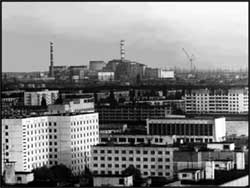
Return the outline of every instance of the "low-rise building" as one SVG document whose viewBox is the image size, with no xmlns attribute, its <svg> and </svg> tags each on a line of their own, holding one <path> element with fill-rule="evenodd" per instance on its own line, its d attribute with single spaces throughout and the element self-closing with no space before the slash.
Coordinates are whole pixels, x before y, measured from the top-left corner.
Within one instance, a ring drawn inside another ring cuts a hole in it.
<svg viewBox="0 0 250 188">
<path fill-rule="evenodd" d="M 185 180 L 192 181 L 198 181 L 204 179 L 205 179 L 205 173 L 203 169 L 183 169 L 179 171 L 178 174 L 178 179 L 181 181 Z"/>
<path fill-rule="evenodd" d="M 226 124 L 225 119 L 226 118 L 223 117 L 219 118 L 209 118 L 203 119 L 187 118 L 179 118 L 151 119 L 147 119 L 147 134 L 152 135 L 175 135 L 177 139 L 177 142 L 181 142 L 181 140 L 184 142 L 220 142 L 225 140 L 226 132 Z"/>
<path fill-rule="evenodd" d="M 166 177 L 170 179 L 173 178 L 173 151 L 178 150 L 178 148 L 173 147 L 165 145 L 156 145 L 144 144 L 132 145 L 104 144 L 100 144 L 93 147 L 91 157 L 92 155 L 92 160 L 90 168 L 94 174 L 102 174 L 117 175 L 122 174 L 122 172 L 131 165 L 140 170 L 142 177 L 155 176 L 162 176 Z"/>
<path fill-rule="evenodd" d="M 113 81 L 114 79 L 114 72 L 98 72 L 98 80 L 101 81 Z"/>
<path fill-rule="evenodd" d="M 59 90 L 49 90 L 45 89 L 47 90 L 40 91 L 24 92 L 24 105 L 29 106 L 40 106 L 43 99 L 45 100 L 47 105 L 50 104 L 54 104 L 54 103 L 58 97 Z"/>
<path fill-rule="evenodd" d="M 117 175 L 94 175 L 93 178 L 93 183 L 94 187 L 112 186 L 117 187 L 129 187 L 133 186 L 133 176 Z"/>
</svg>

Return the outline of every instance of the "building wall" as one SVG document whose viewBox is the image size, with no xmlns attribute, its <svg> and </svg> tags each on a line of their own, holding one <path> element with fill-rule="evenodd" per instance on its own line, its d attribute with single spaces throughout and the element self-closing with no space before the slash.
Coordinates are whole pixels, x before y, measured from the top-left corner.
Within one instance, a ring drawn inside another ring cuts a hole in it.
<svg viewBox="0 0 250 188">
<path fill-rule="evenodd" d="M 98 72 L 98 80 L 103 81 L 113 81 L 114 79 L 114 72 Z"/>
<path fill-rule="evenodd" d="M 150 105 L 144 106 L 137 106 L 125 105 L 123 106 L 117 106 L 113 107 L 105 106 L 97 106 L 96 109 L 100 116 L 100 120 L 103 121 L 119 121 L 138 120 L 145 120 L 148 118 L 164 118 L 171 113 L 171 108 L 167 106 L 148 106 Z"/>
<path fill-rule="evenodd" d="M 184 99 L 185 101 L 185 111 L 188 113 L 228 113 L 232 114 L 239 113 L 239 114 L 244 113 L 248 113 L 248 88 L 244 88 L 240 89 L 231 89 L 222 91 L 218 90 L 212 91 L 207 89 L 193 90 L 190 93 L 186 92 Z"/>
<path fill-rule="evenodd" d="M 99 128 L 98 113 L 88 113 L 90 114 L 85 114 L 62 116 L 50 116 L 34 117 L 19 119 L 2 119 L 2 126 L 8 125 L 11 128 L 7 129 L 9 142 L 8 147 L 10 148 L 8 152 L 9 156 L 8 159 L 12 161 L 16 161 L 15 170 L 27 172 L 37 167 L 48 165 L 48 166 L 55 165 L 60 163 L 64 164 L 76 172 L 84 170 L 84 165 L 89 162 L 91 146 L 97 144 L 99 141 Z M 6 135 L 3 138 L 6 146 Z"/>
<path fill-rule="evenodd" d="M 94 146 L 92 151 L 92 155 L 91 170 L 96 174 L 121 174 L 121 172 L 131 165 L 133 165 L 140 170 L 143 177 L 152 176 L 164 176 L 168 178 L 173 178 L 173 151 L 178 148 L 173 148 L 164 146 L 160 147 L 159 146 L 155 147 L 151 146 L 121 146 L 123 145 L 117 146 L 105 146 L 99 145 L 101 146 Z"/>
<path fill-rule="evenodd" d="M 119 187 L 128 186 L 132 186 L 133 184 L 133 177 L 131 176 L 127 177 L 94 177 L 93 179 L 94 183 L 94 187 L 98 186 L 102 187 L 103 186 L 114 186 Z M 124 183 L 125 184 L 120 184 L 119 181 L 121 179 L 123 179 Z"/>
<path fill-rule="evenodd" d="M 176 139 L 172 136 L 163 136 L 153 135 L 155 136 L 147 135 L 130 135 L 112 134 L 113 135 L 108 134 L 104 134 L 100 136 L 100 142 L 103 143 L 107 143 L 108 141 L 112 141 L 117 144 L 128 144 L 132 143 L 137 144 L 143 143 L 144 144 L 149 144 L 147 143 L 162 145 L 173 144 L 175 140 Z"/>
<path fill-rule="evenodd" d="M 58 97 L 58 93 L 59 93 L 56 89 L 55 91 L 43 90 L 45 91 L 33 92 L 24 92 L 24 105 L 29 106 L 40 106 L 43 97 L 45 98 L 47 106 L 49 104 L 53 104 Z"/>
<path fill-rule="evenodd" d="M 241 187 L 248 187 L 249 185 L 249 175 L 246 175 L 246 176 L 230 181 L 221 185 L 218 186 L 223 187 L 236 187 L 234 186 Z"/>
<path fill-rule="evenodd" d="M 174 135 L 179 139 L 183 139 L 184 141 L 193 142 L 202 142 L 221 141 L 224 139 L 225 131 L 225 118 L 217 118 L 213 120 L 199 119 L 190 119 L 178 118 L 180 119 L 175 118 L 171 119 L 167 119 L 147 119 L 147 134 L 154 135 Z"/>
</svg>

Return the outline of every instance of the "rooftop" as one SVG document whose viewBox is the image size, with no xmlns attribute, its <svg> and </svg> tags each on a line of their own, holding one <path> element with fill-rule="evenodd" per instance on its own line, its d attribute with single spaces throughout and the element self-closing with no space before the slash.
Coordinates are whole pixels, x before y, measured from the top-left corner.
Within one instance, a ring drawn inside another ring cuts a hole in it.
<svg viewBox="0 0 250 188">
<path fill-rule="evenodd" d="M 186 168 L 186 169 L 179 170 L 179 172 L 194 172 L 202 170 L 203 169 L 190 169 Z"/>
<path fill-rule="evenodd" d="M 111 142 L 108 143 L 95 145 L 94 147 L 147 147 L 162 148 L 176 148 L 177 150 L 177 147 L 175 147 L 171 144 L 167 145 L 163 145 L 151 144 L 139 143 L 141 144 L 118 144 Z"/>
</svg>

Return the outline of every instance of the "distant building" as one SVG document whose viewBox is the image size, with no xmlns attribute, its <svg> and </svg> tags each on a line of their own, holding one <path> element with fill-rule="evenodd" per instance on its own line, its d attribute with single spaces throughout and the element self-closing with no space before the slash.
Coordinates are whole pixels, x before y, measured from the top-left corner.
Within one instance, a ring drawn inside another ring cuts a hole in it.
<svg viewBox="0 0 250 188">
<path fill-rule="evenodd" d="M 48 105 L 48 112 L 52 114 L 66 113 L 79 112 L 94 112 L 94 99 L 92 98 L 83 98 L 81 99 L 80 99 L 64 100 L 63 104 L 56 104 Z"/>
<path fill-rule="evenodd" d="M 103 61 L 89 61 L 89 70 L 92 71 L 101 71 L 105 66 L 105 62 Z"/>
<path fill-rule="evenodd" d="M 177 138 L 177 142 L 181 142 L 181 140 L 184 142 L 218 142 L 223 141 L 225 140 L 226 132 L 226 124 L 225 119 L 226 118 L 222 117 L 221 118 L 217 118 L 211 119 L 213 118 L 205 119 L 178 118 L 154 119 L 147 119 L 147 134 L 152 135 L 175 135 Z"/>
<path fill-rule="evenodd" d="M 53 104 L 56 100 L 58 97 L 59 90 L 49 90 L 45 89 L 47 90 L 40 91 L 24 92 L 24 105 L 29 106 L 40 106 L 43 98 L 45 99 L 47 105 L 49 104 Z"/>
<path fill-rule="evenodd" d="M 99 113 L 100 121 L 144 121 L 148 118 L 154 119 L 152 118 L 159 119 L 164 118 L 171 114 L 171 110 L 170 106 L 166 105 L 159 105 L 140 104 L 136 104 L 134 105 L 124 105 L 106 106 L 104 105 L 100 106 L 96 106 L 96 111 Z"/>
<path fill-rule="evenodd" d="M 98 72 L 98 80 L 101 81 L 114 81 L 114 72 Z"/>
<path fill-rule="evenodd" d="M 175 136 L 168 136 L 150 135 L 144 135 L 140 134 L 124 133 L 117 134 L 113 133 L 115 134 L 101 134 L 100 137 L 100 143 L 107 143 L 111 142 L 111 143 L 128 145 L 129 144 L 151 144 L 162 145 L 166 145 L 173 144 L 175 141 Z"/>
<path fill-rule="evenodd" d="M 78 114 L 63 114 L 39 116 L 31 117 L 32 116 L 15 117 L 7 119 L 2 119 L 2 149 L 2 167 L 4 162 L 5 161 L 15 161 L 15 171 L 22 172 L 29 172 L 36 168 L 44 166 L 52 166 L 62 163 L 72 170 L 73 173 L 78 173 L 85 170 L 85 165 L 88 165 L 91 152 L 91 146 L 99 143 L 99 128 L 98 113 L 84 113 Z"/>
<path fill-rule="evenodd" d="M 185 109 L 186 113 L 194 113 L 215 114 L 247 114 L 248 112 L 248 88 L 244 88 L 240 89 L 218 90 L 213 91 L 208 89 L 203 89 L 187 91 L 184 98 L 185 102 Z"/>
<path fill-rule="evenodd" d="M 170 70 L 163 69 L 157 68 L 153 68 L 147 67 L 145 70 L 145 78 L 150 79 L 171 79 L 175 78 L 175 76 L 174 71 Z"/>
<path fill-rule="evenodd" d="M 112 145 L 104 144 L 100 144 L 93 147 L 92 154 L 92 160 L 90 168 L 94 174 L 109 175 L 121 175 L 122 171 L 123 171 L 131 165 L 140 170 L 142 177 L 155 176 L 160 176 L 165 177 L 171 179 L 173 178 L 173 152 L 179 148 L 176 148 L 164 145 L 160 146 L 160 145 L 141 144 L 135 145 L 118 145 L 114 144 Z"/>
<path fill-rule="evenodd" d="M 105 186 L 110 187 L 108 186 L 117 187 L 129 187 L 133 186 L 133 177 L 132 175 L 128 176 L 122 175 L 94 175 L 93 178 L 93 183 L 94 187 L 103 187 Z"/>
</svg>

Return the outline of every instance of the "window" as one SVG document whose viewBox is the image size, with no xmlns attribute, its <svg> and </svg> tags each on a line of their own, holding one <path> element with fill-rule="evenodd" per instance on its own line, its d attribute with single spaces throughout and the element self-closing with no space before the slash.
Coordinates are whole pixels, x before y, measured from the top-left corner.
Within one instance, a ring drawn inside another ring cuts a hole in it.
<svg viewBox="0 0 250 188">
<path fill-rule="evenodd" d="M 93 165 L 94 167 L 98 167 L 98 164 L 94 163 Z"/>
<path fill-rule="evenodd" d="M 111 168 L 112 168 L 112 164 L 108 164 L 108 167 Z"/>
<path fill-rule="evenodd" d="M 93 150 L 93 153 L 98 153 L 97 150 Z"/>
<path fill-rule="evenodd" d="M 136 165 L 136 168 L 139 168 L 137 169 L 141 168 L 141 165 Z"/>
<path fill-rule="evenodd" d="M 5 129 L 8 129 L 8 125 L 5 125 Z"/>
<path fill-rule="evenodd" d="M 151 168 L 154 169 L 155 167 L 155 165 L 151 165 Z"/>
<path fill-rule="evenodd" d="M 111 161 L 112 159 L 112 157 L 108 157 L 108 161 Z"/>
<path fill-rule="evenodd" d="M 119 161 L 119 157 L 115 157 L 115 161 Z"/>
<path fill-rule="evenodd" d="M 101 164 L 101 168 L 102 166 L 104 169 L 105 165 L 106 164 Z"/>
<path fill-rule="evenodd" d="M 162 151 L 158 151 L 158 154 L 162 154 Z"/>
<path fill-rule="evenodd" d="M 126 154 L 126 151 L 124 150 L 122 150 L 122 154 Z"/>
<path fill-rule="evenodd" d="M 155 151 L 151 151 L 152 156 L 154 153 L 155 155 Z"/>
<path fill-rule="evenodd" d="M 129 154 L 133 154 L 133 150 L 131 150 L 130 149 Z"/>
<path fill-rule="evenodd" d="M 129 161 L 133 161 L 133 158 L 131 157 L 130 156 Z"/>
<path fill-rule="evenodd" d="M 104 150 L 101 150 L 102 155 L 104 152 L 105 154 Z"/>
<path fill-rule="evenodd" d="M 98 157 L 93 157 L 93 160 L 98 160 Z"/>
<path fill-rule="evenodd" d="M 170 160 L 171 159 L 167 158 L 166 157 L 165 162 L 169 162 Z"/>
<path fill-rule="evenodd" d="M 147 158 L 143 158 L 143 161 L 148 161 L 148 159 Z"/>
<path fill-rule="evenodd" d="M 118 154 L 119 152 L 119 150 L 115 150 L 115 154 Z"/>
<path fill-rule="evenodd" d="M 108 150 L 108 154 L 111 154 L 113 152 L 110 150 Z"/>
<path fill-rule="evenodd" d="M 115 168 L 119 168 L 119 164 L 115 164 Z"/>
<path fill-rule="evenodd" d="M 165 168 L 168 169 L 171 167 L 168 165 L 166 165 Z"/>
<path fill-rule="evenodd" d="M 140 154 L 140 150 L 137 150 L 136 153 L 139 154 Z"/>
<path fill-rule="evenodd" d="M 158 158 L 158 162 L 162 162 L 163 161 L 162 158 Z"/>
<path fill-rule="evenodd" d="M 5 135 L 8 136 L 8 132 L 6 132 Z"/>
<path fill-rule="evenodd" d="M 148 154 L 148 151 L 143 151 L 143 154 Z"/>
<path fill-rule="evenodd" d="M 136 161 L 140 161 L 140 158 L 136 158 Z"/>
<path fill-rule="evenodd" d="M 122 185 L 124 185 L 124 179 L 122 178 L 119 179 L 119 184 Z"/>
<path fill-rule="evenodd" d="M 122 157 L 122 161 L 126 161 L 126 157 Z"/>
<path fill-rule="evenodd" d="M 143 168 L 148 168 L 148 165 L 143 165 Z"/>
<path fill-rule="evenodd" d="M 126 168 L 126 164 L 122 164 L 122 168 Z"/>
<path fill-rule="evenodd" d="M 154 160 L 155 162 L 155 158 L 151 158 L 152 163 Z"/>
<path fill-rule="evenodd" d="M 105 160 L 105 158 L 103 157 L 101 157 L 101 160 Z"/>
<path fill-rule="evenodd" d="M 164 167 L 162 165 L 158 165 L 158 168 L 161 169 Z"/>
<path fill-rule="evenodd" d="M 187 174 L 182 174 L 183 179 L 184 178 L 187 177 Z"/>
</svg>

